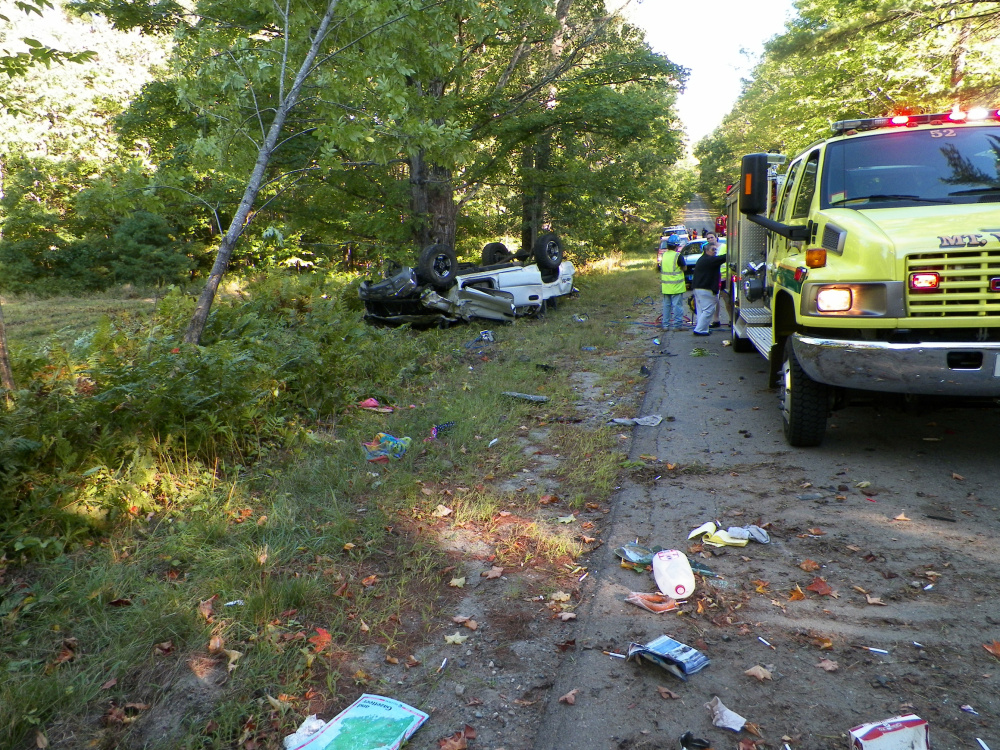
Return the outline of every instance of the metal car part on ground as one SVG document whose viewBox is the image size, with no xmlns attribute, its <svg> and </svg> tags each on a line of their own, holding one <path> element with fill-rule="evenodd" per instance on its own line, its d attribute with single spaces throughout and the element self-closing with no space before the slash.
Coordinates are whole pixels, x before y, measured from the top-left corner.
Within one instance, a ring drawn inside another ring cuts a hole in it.
<svg viewBox="0 0 1000 750">
<path fill-rule="evenodd" d="M 558 298 L 573 292 L 574 265 L 564 259 L 561 243 L 553 232 L 538 237 L 529 256 L 521 252 L 511 254 L 503 243 L 489 243 L 483 249 L 483 265 L 459 264 L 453 250 L 443 245 L 429 246 L 422 252 L 416 268 L 397 266 L 387 271 L 385 280 L 377 282 L 362 282 L 358 292 L 366 307 L 365 319 L 369 322 L 390 324 L 441 325 L 478 318 L 503 322 L 521 315 L 533 315 L 541 313 Z M 534 263 L 521 263 L 533 256 Z"/>
</svg>

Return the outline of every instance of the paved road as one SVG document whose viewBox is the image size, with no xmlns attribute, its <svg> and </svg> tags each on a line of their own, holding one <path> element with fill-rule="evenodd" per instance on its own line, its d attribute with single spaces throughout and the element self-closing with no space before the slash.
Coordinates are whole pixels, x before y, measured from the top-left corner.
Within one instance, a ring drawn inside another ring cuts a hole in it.
<svg viewBox="0 0 1000 750">
<path fill-rule="evenodd" d="M 693 199 L 685 206 L 681 213 L 682 219 L 682 223 L 690 229 L 693 228 L 697 229 L 700 235 L 702 230 L 714 230 L 715 215 L 711 210 L 706 201 L 701 195 L 695 195 Z"/>
<path fill-rule="evenodd" d="M 677 477 L 638 475 L 624 484 L 613 502 L 613 520 L 591 562 L 593 573 L 584 585 L 575 657 L 564 662 L 534 750 L 583 750 L 677 748 L 677 737 L 689 730 L 731 748 L 737 741 L 712 727 L 704 704 L 714 696 L 765 727 L 771 748 L 783 734 L 804 736 L 796 750 L 846 746 L 841 734 L 855 724 L 896 715 L 902 702 L 916 703 L 933 723 L 942 748 L 975 747 L 974 736 L 1000 747 L 995 715 L 990 729 L 968 728 L 956 704 L 980 701 L 977 710 L 1000 712 L 1000 678 L 980 654 L 982 643 L 1000 637 L 1000 611 L 994 597 L 1000 583 L 997 538 L 1000 528 L 1000 436 L 998 407 L 952 403 L 905 405 L 885 396 L 835 413 L 821 448 L 790 449 L 783 438 L 775 391 L 766 388 L 765 361 L 756 354 L 736 354 L 723 343 L 727 333 L 697 340 L 688 332 L 663 334 L 659 346 L 648 340 L 652 371 L 641 413 L 671 417 L 656 427 L 634 427 L 630 457 L 651 456 L 692 469 Z M 672 615 L 651 615 L 622 602 L 629 590 L 653 591 L 650 581 L 620 568 L 611 550 L 629 541 L 687 549 L 687 532 L 711 518 L 737 524 L 759 517 L 789 531 L 770 545 L 712 560 L 752 597 L 742 613 L 754 630 L 743 636 Z M 703 633 L 712 651 L 713 665 L 687 682 L 602 655 L 602 650 L 624 651 L 630 641 L 645 642 L 662 633 Z M 753 594 L 752 578 L 793 581 L 808 544 L 832 581 L 840 582 L 841 599 L 808 600 L 798 609 Z M 825 653 L 853 666 L 833 680 L 825 680 L 803 634 L 817 631 L 837 639 L 838 651 Z M 760 685 L 742 675 L 749 666 L 774 662 L 785 678 Z M 867 606 L 850 584 L 895 592 L 890 607 Z M 909 578 L 931 569 L 946 573 L 940 584 L 924 593 Z M 817 487 L 847 487 L 846 499 L 810 501 L 808 493 Z M 850 644 L 862 643 L 894 652 L 880 661 L 860 658 Z M 815 526 L 829 530 L 826 540 L 805 539 L 798 533 Z M 660 684 L 680 692 L 681 700 L 662 700 L 655 691 Z M 557 703 L 556 697 L 580 688 L 575 707 Z M 962 687 L 983 683 L 988 692 L 967 698 Z M 953 515 L 953 523 L 927 517 L 940 506 Z M 779 646 L 774 652 L 755 640 L 758 633 Z M 881 577 L 869 559 L 862 550 L 884 565 Z M 857 486 L 870 481 L 869 498 Z M 913 640 L 928 648 L 917 655 Z M 893 522 L 903 512 L 912 522 Z M 690 356 L 700 346 L 707 356 Z"/>
</svg>

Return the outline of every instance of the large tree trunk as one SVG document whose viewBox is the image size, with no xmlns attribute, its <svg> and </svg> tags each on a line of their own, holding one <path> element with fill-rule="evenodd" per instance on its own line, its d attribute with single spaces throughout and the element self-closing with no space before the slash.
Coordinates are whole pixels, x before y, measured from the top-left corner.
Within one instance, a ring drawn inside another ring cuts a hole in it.
<svg viewBox="0 0 1000 750">
<path fill-rule="evenodd" d="M 552 141 L 553 135 L 549 129 L 540 134 L 533 144 L 526 144 L 522 159 L 522 251 L 527 251 L 532 248 L 535 240 L 542 231 L 547 220 L 548 189 L 547 182 L 547 174 L 551 165 Z M 549 56 L 550 63 L 554 69 L 558 65 L 564 50 L 566 34 L 568 30 L 568 16 L 573 0 L 559 0 L 555 8 L 556 18 L 559 25 L 550 47 Z M 550 110 L 557 105 L 557 88 L 553 83 L 548 89 L 548 97 L 542 104 Z"/>
<path fill-rule="evenodd" d="M 0 302 L 0 387 L 12 392 L 15 388 L 13 380 L 8 351 L 5 324 L 2 307 L 2 302 Z M 2 158 L 0 158 L 0 202 L 4 197 L 4 163 Z M 2 240 L 2 221 L 0 221 L 0 240 Z"/>
<path fill-rule="evenodd" d="M 410 158 L 410 174 L 411 208 L 414 221 L 413 234 L 419 248 L 434 244 L 443 244 L 455 248 L 457 216 L 457 205 L 454 199 L 454 189 L 451 170 L 445 167 L 427 163 L 423 149 Z M 437 80 L 430 84 L 426 96 L 440 99 L 444 95 L 443 81 Z"/>
<path fill-rule="evenodd" d="M 7 391 L 11 391 L 15 390 L 15 385 L 13 379 L 9 358 L 5 326 L 2 305 L 0 302 L 0 386 Z"/>
<path fill-rule="evenodd" d="M 222 241 L 206 285 L 201 294 L 184 337 L 186 343 L 199 343 L 205 327 L 210 309 L 222 279 L 229 265 L 235 245 L 249 220 L 252 207 L 264 182 L 265 174 L 290 110 L 295 106 L 303 84 L 312 71 L 313 65 L 328 31 L 338 0 L 329 0 L 324 16 L 313 34 L 313 40 L 309 50 L 299 69 L 286 97 L 280 98 L 273 120 L 258 153 L 256 162 L 238 209 Z M 286 20 L 285 34 L 293 33 Z"/>
</svg>

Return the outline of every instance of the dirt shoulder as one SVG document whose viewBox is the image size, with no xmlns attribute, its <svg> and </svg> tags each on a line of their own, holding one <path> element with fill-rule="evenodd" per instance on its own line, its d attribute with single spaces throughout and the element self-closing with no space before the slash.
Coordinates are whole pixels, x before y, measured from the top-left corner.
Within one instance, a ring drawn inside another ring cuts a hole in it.
<svg viewBox="0 0 1000 750">
<path fill-rule="evenodd" d="M 998 660 L 982 646 L 1000 638 L 1000 610 L 996 607 L 998 506 L 995 422 L 997 410 L 931 404 L 920 414 L 882 405 L 837 413 L 825 446 L 812 452 L 787 449 L 781 436 L 774 393 L 763 388 L 763 359 L 732 353 L 715 334 L 695 357 L 690 334 L 670 334 L 655 345 L 656 330 L 631 325 L 621 354 L 646 353 L 652 373 L 638 414 L 660 414 L 666 419 L 657 427 L 634 427 L 627 435 L 630 460 L 612 504 L 576 518 L 597 541 L 578 569 L 528 568 L 488 580 L 489 559 L 465 559 L 461 564 L 470 583 L 454 613 L 474 617 L 479 627 L 462 646 L 430 647 L 420 654 L 426 668 L 421 678 L 403 678 L 395 695 L 432 713 L 409 746 L 424 749 L 470 726 L 469 748 L 551 750 L 566 748 L 674 748 L 687 730 L 719 747 L 844 748 L 849 727 L 913 711 L 930 722 L 934 748 L 975 747 L 976 736 L 998 747 Z M 612 550 L 637 538 L 643 544 L 682 549 L 719 576 L 699 579 L 696 593 L 677 612 L 655 615 L 623 602 L 629 591 L 655 591 L 652 575 L 622 568 Z M 665 633 L 704 652 L 712 664 L 685 682 L 655 667 L 608 657 Z M 725 526 L 762 525 L 770 534 L 770 543 L 715 549 L 686 538 L 691 530 L 711 519 Z M 715 696 L 757 729 L 736 734 L 713 726 L 706 704 Z M 582 391 L 578 407 L 586 419 L 604 420 L 605 390 Z M 759 679 L 745 673 L 758 665 L 770 676 Z M 563 623 L 561 604 L 578 616 Z M 567 603 L 552 600 L 559 591 L 571 595 Z M 655 307 L 645 309 L 646 323 L 658 313 Z M 559 700 L 573 690 L 574 704 Z"/>
</svg>

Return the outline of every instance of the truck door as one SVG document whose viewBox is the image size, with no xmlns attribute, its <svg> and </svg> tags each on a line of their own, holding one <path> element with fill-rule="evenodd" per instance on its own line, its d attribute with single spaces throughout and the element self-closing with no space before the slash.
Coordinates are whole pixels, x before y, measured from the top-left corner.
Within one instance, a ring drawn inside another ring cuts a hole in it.
<svg viewBox="0 0 1000 750">
<path fill-rule="evenodd" d="M 789 183 L 779 205 L 779 221 L 791 225 L 806 225 L 810 217 L 813 201 L 815 197 L 818 180 L 820 153 L 818 149 L 811 152 L 805 160 L 792 165 L 795 174 L 790 173 Z M 778 258 L 800 253 L 804 242 L 775 236 L 775 242 L 779 244 L 776 248 Z"/>
</svg>

